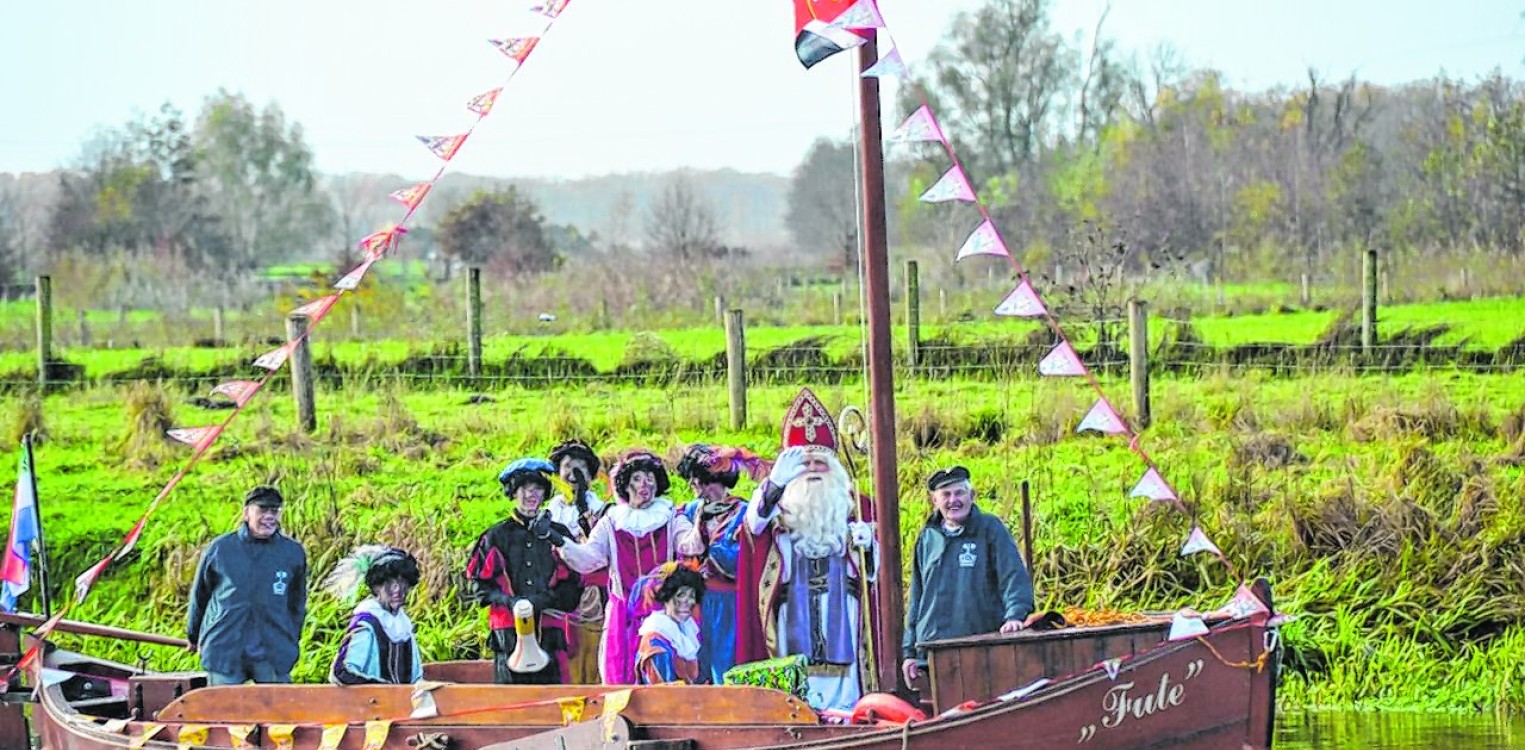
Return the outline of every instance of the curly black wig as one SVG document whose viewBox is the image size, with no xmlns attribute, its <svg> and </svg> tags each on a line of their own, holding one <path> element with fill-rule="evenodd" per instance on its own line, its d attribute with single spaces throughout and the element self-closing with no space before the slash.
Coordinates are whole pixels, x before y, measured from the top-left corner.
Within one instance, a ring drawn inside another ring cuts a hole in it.
<svg viewBox="0 0 1525 750">
<path fill-rule="evenodd" d="M 701 574 L 687 567 L 680 566 L 666 577 L 662 585 L 653 596 L 657 602 L 664 604 L 673 599 L 682 588 L 688 587 L 693 590 L 696 603 L 703 600 L 705 589 L 704 579 Z"/>
<path fill-rule="evenodd" d="M 583 461 L 588 467 L 590 480 L 598 475 L 602 465 L 598 456 L 587 443 L 578 439 L 569 439 L 556 446 L 550 453 L 548 457 L 549 461 L 559 469 L 563 460 L 569 458 Z"/>
<path fill-rule="evenodd" d="M 686 480 L 697 481 L 703 484 L 717 483 L 729 489 L 735 488 L 740 476 L 740 466 L 734 462 L 730 464 L 731 468 L 727 471 L 716 472 L 709 467 L 713 456 L 713 451 L 708 445 L 695 445 L 688 448 L 676 468 L 678 475 Z"/>
<path fill-rule="evenodd" d="M 406 551 L 394 548 L 378 556 L 366 571 L 365 580 L 367 587 L 374 588 L 394 579 L 401 579 L 410 587 L 416 586 L 420 579 L 420 571 L 416 559 Z"/>
<path fill-rule="evenodd" d="M 646 471 L 652 473 L 656 482 L 656 497 L 665 496 L 670 488 L 670 480 L 665 466 L 660 459 L 651 454 L 644 454 L 632 458 L 618 465 L 612 478 L 617 497 L 622 500 L 628 497 L 627 493 L 631 479 L 636 471 Z"/>
<path fill-rule="evenodd" d="M 502 483 L 504 495 L 511 499 L 515 497 L 518 490 L 527 485 L 536 485 L 541 487 L 548 497 L 553 489 L 550 479 L 542 472 L 531 469 L 523 469 L 511 473 Z"/>
</svg>

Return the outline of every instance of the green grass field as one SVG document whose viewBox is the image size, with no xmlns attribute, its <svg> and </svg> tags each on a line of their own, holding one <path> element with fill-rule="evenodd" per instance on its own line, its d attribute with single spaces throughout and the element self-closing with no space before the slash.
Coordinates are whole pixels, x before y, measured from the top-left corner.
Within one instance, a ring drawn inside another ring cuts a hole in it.
<svg viewBox="0 0 1525 750">
<path fill-rule="evenodd" d="M 1286 628 L 1286 670 L 1280 696 L 1285 705 L 1525 709 L 1525 568 L 1525 374 L 1436 373 L 1377 377 L 1159 379 L 1155 421 L 1143 443 L 1196 512 L 1198 521 L 1245 576 L 1270 576 L 1282 608 L 1301 617 Z M 474 536 L 506 511 L 493 478 L 502 464 L 574 434 L 592 440 L 605 455 L 636 444 L 671 453 L 695 439 L 742 444 L 771 456 L 777 450 L 778 420 L 795 387 L 754 387 L 745 429 L 729 430 L 723 387 L 663 389 L 599 384 L 549 390 L 493 389 L 490 401 L 471 405 L 466 390 L 408 390 L 380 378 L 371 386 L 319 392 L 320 430 L 312 437 L 293 432 L 289 396 L 263 393 L 160 510 L 134 554 L 110 570 L 76 618 L 171 634 L 180 633 L 198 548 L 236 521 L 238 494 L 257 481 L 275 481 L 291 496 L 286 522 L 310 551 L 319 576 L 356 542 L 402 543 L 421 554 L 426 574 L 413 606 L 428 659 L 468 658 L 484 645 L 485 617 L 459 600 L 454 577 Z M 1177 554 L 1191 523 L 1181 515 L 1125 496 L 1143 468 L 1120 440 L 1073 434 L 1092 397 L 1074 381 L 902 381 L 899 397 L 902 537 L 908 540 L 927 509 L 920 482 L 932 470 L 958 461 L 974 471 L 986 507 L 1017 527 L 1017 484 L 1032 482 L 1036 520 L 1035 578 L 1042 608 L 1216 608 L 1235 585 L 1217 561 Z M 188 450 L 158 438 L 159 427 L 209 425 L 226 414 L 187 405 L 184 391 L 163 392 L 169 407 L 127 409 L 128 389 L 101 387 L 49 397 L 40 407 L 19 397 L 0 398 L 0 427 L 41 419 L 47 436 L 38 451 L 42 505 L 58 589 L 111 548 L 186 458 Z M 346 604 L 316 593 L 298 679 L 320 680 L 335 650 Z M 833 408 L 864 401 L 861 384 L 817 389 Z M 155 648 L 149 665 L 161 669 L 191 668 L 186 654 Z M 0 445 L 0 466 L 15 465 L 9 434 Z M 1121 404 L 1125 384 L 1107 380 L 1106 389 Z M 112 655 L 136 662 L 136 650 Z"/>
</svg>

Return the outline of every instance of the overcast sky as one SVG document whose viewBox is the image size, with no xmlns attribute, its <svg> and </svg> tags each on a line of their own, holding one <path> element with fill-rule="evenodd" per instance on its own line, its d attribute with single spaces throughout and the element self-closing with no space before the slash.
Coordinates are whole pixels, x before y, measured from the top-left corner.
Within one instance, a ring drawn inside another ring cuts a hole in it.
<svg viewBox="0 0 1525 750">
<path fill-rule="evenodd" d="M 369 171 L 427 178 L 438 164 L 411 136 L 461 132 L 470 122 L 464 101 L 501 83 L 511 66 L 485 39 L 525 31 L 527 0 L 0 0 L 0 172 L 43 171 L 72 162 L 93 128 L 116 125 L 169 99 L 192 115 L 204 97 L 222 86 L 261 102 L 274 101 L 303 126 L 322 171 Z M 816 136 L 846 134 L 852 119 L 850 55 L 840 55 L 807 73 L 792 55 L 792 10 L 788 0 L 574 0 L 451 167 L 453 171 L 500 176 L 576 176 L 688 166 L 788 173 Z M 1193 65 L 1222 69 L 1235 87 L 1255 88 L 1299 82 L 1310 65 L 1335 79 L 1352 73 L 1379 83 L 1399 83 L 1446 72 L 1472 78 L 1500 66 L 1509 75 L 1525 76 L 1525 3 L 1513 0 L 1114 0 L 1106 31 L 1127 50 L 1142 50 L 1169 39 Z M 880 0 L 884 16 L 913 69 L 939 39 L 956 11 L 977 6 L 979 0 Z M 1095 25 L 1103 0 L 1057 0 L 1054 11 L 1057 29 L 1084 36 Z M 886 97 L 887 128 L 903 116 Z"/>
</svg>

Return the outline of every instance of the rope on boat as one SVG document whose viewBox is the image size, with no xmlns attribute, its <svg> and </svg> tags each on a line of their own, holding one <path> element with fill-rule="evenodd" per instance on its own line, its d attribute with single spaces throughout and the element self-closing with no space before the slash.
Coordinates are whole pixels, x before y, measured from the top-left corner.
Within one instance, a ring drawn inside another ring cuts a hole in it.
<svg viewBox="0 0 1525 750">
<path fill-rule="evenodd" d="M 1253 662 L 1234 662 L 1227 659 L 1208 641 L 1200 635 L 1195 639 L 1204 645 L 1220 663 L 1227 667 L 1241 669 L 1252 669 L 1258 673 L 1262 672 L 1267 664 L 1273 648 L 1264 648 Z"/>
<path fill-rule="evenodd" d="M 432 733 L 426 732 L 421 732 L 405 740 L 408 746 L 417 750 L 447 750 L 450 744 L 450 738 L 447 733 L 437 732 Z"/>
</svg>

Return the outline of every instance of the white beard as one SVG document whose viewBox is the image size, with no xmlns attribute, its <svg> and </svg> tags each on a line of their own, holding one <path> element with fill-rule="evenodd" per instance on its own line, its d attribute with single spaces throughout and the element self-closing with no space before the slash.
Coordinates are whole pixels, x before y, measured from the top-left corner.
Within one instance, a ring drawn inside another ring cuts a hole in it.
<svg viewBox="0 0 1525 750">
<path fill-rule="evenodd" d="M 841 554 L 845 551 L 850 517 L 853 502 L 844 470 L 836 466 L 828 475 L 806 475 L 790 483 L 785 489 L 779 503 L 781 524 L 788 530 L 793 547 L 806 557 L 814 559 Z"/>
</svg>

